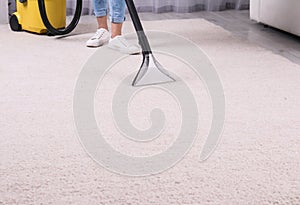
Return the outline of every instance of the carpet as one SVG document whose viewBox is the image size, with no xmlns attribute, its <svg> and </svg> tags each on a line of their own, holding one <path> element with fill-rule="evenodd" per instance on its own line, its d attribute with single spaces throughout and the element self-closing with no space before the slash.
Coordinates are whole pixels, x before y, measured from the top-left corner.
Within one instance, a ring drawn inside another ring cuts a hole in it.
<svg viewBox="0 0 300 205">
<path fill-rule="evenodd" d="M 146 177 L 129 177 L 107 171 L 90 158 L 81 145 L 77 137 L 73 119 L 72 104 L 74 89 L 78 75 L 89 57 L 95 53 L 95 49 L 85 48 L 85 42 L 94 31 L 96 25 L 92 17 L 83 18 L 74 35 L 65 38 L 49 37 L 25 33 L 12 33 L 7 26 L 0 25 L 0 137 L 0 204 L 179 204 L 254 204 L 300 204 L 300 162 L 299 157 L 300 137 L 300 94 L 300 66 L 284 58 L 254 44 L 240 40 L 221 28 L 202 19 L 151 21 L 144 22 L 144 27 L 148 30 L 155 30 L 171 32 L 188 38 L 199 46 L 212 62 L 222 83 L 226 100 L 226 112 L 224 129 L 219 145 L 211 157 L 204 162 L 199 162 L 199 156 L 209 124 L 210 115 L 205 106 L 209 106 L 205 100 L 200 110 L 204 113 L 201 117 L 204 126 L 199 131 L 199 136 L 189 152 L 178 164 L 162 173 Z M 130 22 L 125 22 L 124 33 L 134 32 Z M 206 96 L 204 86 L 199 91 L 199 101 Z M 172 139 L 168 138 L 160 142 L 168 144 Z M 116 145 L 120 150 L 127 151 L 124 147 Z M 110 94 L 109 85 L 105 91 Z M 133 122 L 138 123 L 133 114 Z M 135 56 L 135 61 L 141 57 Z"/>
</svg>

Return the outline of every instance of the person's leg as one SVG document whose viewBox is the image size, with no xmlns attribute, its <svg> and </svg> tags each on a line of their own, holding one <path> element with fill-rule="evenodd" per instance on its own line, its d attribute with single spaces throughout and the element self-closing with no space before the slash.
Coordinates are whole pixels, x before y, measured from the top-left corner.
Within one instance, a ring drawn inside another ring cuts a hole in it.
<svg viewBox="0 0 300 205">
<path fill-rule="evenodd" d="M 107 17 L 108 16 L 104 16 L 100 17 L 95 17 L 97 18 L 98 28 L 98 29 L 103 28 L 107 30 L 108 30 Z"/>
<path fill-rule="evenodd" d="M 109 42 L 108 47 L 119 51 L 125 53 L 129 54 L 133 54 L 140 53 L 140 48 L 137 46 L 129 44 L 126 40 L 122 35 L 122 27 L 123 23 L 125 20 L 125 9 L 126 3 L 125 5 L 125 0 L 111 0 L 109 1 L 110 9 L 110 20 L 112 24 L 111 25 L 111 38 Z"/>
<path fill-rule="evenodd" d="M 112 23 L 111 26 L 111 37 L 114 38 L 114 37 L 122 35 L 122 27 L 123 23 L 125 20 L 125 0 L 110 0 L 109 4 L 110 6 L 110 19 Z"/>
<path fill-rule="evenodd" d="M 107 19 L 108 9 L 107 0 L 93 0 L 94 9 L 95 17 L 96 15 L 98 25 L 98 29 L 103 28 L 107 30 L 108 30 Z"/>
<path fill-rule="evenodd" d="M 122 25 L 124 24 L 120 23 L 112 23 L 111 30 L 111 38 L 113 38 L 117 36 L 122 35 Z"/>
<path fill-rule="evenodd" d="M 98 28 L 95 34 L 87 41 L 86 45 L 89 47 L 98 47 L 108 43 L 108 42 L 110 38 L 110 33 L 108 32 L 107 17 L 108 12 L 108 7 L 107 0 L 93 0 L 94 7 L 94 11 L 97 21 L 98 24 Z"/>
</svg>

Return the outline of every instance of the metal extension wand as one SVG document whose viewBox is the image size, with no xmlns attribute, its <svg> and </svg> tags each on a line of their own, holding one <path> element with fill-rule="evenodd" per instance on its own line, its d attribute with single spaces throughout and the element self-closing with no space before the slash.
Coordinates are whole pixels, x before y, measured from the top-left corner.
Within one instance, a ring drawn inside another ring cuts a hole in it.
<svg viewBox="0 0 300 205">
<path fill-rule="evenodd" d="M 148 40 L 146 34 L 145 34 L 133 0 L 125 0 L 127 5 L 128 10 L 132 20 L 138 37 L 139 43 L 142 49 L 143 59 L 142 65 L 141 65 L 139 70 L 133 81 L 132 85 L 135 86 L 140 86 L 153 85 L 163 83 L 173 82 L 176 80 L 175 79 L 171 77 L 167 70 L 163 68 L 163 67 L 155 58 L 153 54 Z"/>
</svg>

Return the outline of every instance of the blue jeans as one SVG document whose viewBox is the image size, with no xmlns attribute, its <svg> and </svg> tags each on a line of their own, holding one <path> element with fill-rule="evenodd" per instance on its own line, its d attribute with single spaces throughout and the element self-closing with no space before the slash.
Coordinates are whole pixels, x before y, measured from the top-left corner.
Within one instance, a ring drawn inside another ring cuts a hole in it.
<svg viewBox="0 0 300 205">
<path fill-rule="evenodd" d="M 106 16 L 108 14 L 108 4 L 109 5 L 109 17 L 111 22 L 114 23 L 123 23 L 125 20 L 125 0 L 100 0 L 93 0 L 94 10 L 95 16 L 98 17 Z M 109 4 L 108 3 L 108 1 L 109 1 Z"/>
</svg>

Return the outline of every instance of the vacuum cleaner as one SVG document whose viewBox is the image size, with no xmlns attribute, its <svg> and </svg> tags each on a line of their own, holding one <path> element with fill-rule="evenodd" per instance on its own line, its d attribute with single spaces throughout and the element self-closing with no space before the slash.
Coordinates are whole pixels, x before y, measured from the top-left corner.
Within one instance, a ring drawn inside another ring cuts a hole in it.
<svg viewBox="0 0 300 205">
<path fill-rule="evenodd" d="M 75 14 L 70 24 L 66 28 L 66 0 L 17 0 L 17 12 L 13 13 L 10 19 L 10 26 L 13 31 L 18 31 L 25 30 L 30 32 L 42 34 L 43 33 L 48 33 L 54 35 L 64 35 L 72 32 L 77 25 L 80 19 L 82 8 L 82 0 L 77 0 Z M 138 37 L 139 43 L 141 45 L 143 57 L 143 61 L 137 74 L 133 81 L 132 85 L 137 86 L 150 85 L 176 81 L 171 76 L 156 59 L 153 54 L 147 38 L 145 34 L 133 0 L 125 0 Z"/>
<path fill-rule="evenodd" d="M 54 35 L 64 35 L 72 32 L 77 25 L 80 19 L 82 8 L 82 0 L 77 0 L 76 8 L 74 16 L 70 23 L 66 28 L 66 0 L 16 0 L 16 4 L 17 10 L 10 18 L 10 26 L 13 31 L 19 31 L 23 30 L 35 33 L 42 34 L 46 33 Z"/>
</svg>

